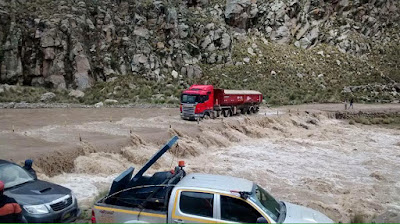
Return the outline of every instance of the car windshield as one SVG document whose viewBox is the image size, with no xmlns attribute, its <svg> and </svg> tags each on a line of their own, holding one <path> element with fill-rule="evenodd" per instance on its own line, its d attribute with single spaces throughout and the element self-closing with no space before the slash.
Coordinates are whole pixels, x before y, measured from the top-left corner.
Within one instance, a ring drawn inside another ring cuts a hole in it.
<svg viewBox="0 0 400 224">
<path fill-rule="evenodd" d="M 1 166 L 0 167 L 0 180 L 4 182 L 5 186 L 5 188 L 9 188 L 31 181 L 35 180 L 34 179 L 29 173 L 19 166 L 18 166 L 14 164 L 9 164 Z"/>
<path fill-rule="evenodd" d="M 269 193 L 257 185 L 255 189 L 255 192 L 252 194 L 251 199 L 252 200 L 259 206 L 263 209 L 263 211 L 267 213 L 270 217 L 276 221 L 278 220 L 280 213 L 280 208 L 281 206 L 277 200 L 272 197 Z"/>
<path fill-rule="evenodd" d="M 188 103 L 193 104 L 197 102 L 198 102 L 198 97 L 200 96 L 196 95 L 192 95 L 182 94 L 181 98 L 181 102 L 184 103 Z"/>
</svg>

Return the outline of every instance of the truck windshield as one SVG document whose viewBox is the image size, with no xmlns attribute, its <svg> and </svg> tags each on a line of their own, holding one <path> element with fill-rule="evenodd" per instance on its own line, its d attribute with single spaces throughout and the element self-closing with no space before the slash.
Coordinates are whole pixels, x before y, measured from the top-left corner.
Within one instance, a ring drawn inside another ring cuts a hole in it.
<svg viewBox="0 0 400 224">
<path fill-rule="evenodd" d="M 1 180 L 5 183 L 5 188 L 11 188 L 18 185 L 23 184 L 27 182 L 34 181 L 34 178 L 26 171 L 22 168 L 16 165 L 12 164 L 6 164 L 8 165 L 0 166 L 0 180 Z"/>
<path fill-rule="evenodd" d="M 203 103 L 207 101 L 208 99 L 209 101 L 209 96 L 207 95 L 192 95 L 182 94 L 181 99 L 181 103 L 192 103 L 190 104 L 199 103 Z"/>
<path fill-rule="evenodd" d="M 277 222 L 280 214 L 281 204 L 275 199 L 266 191 L 259 186 L 257 185 L 255 189 L 255 191 L 250 198 L 254 202 L 263 209 L 264 213 L 265 212 L 273 219 Z"/>
<path fill-rule="evenodd" d="M 188 103 L 193 104 L 199 101 L 199 99 L 198 101 L 199 95 L 192 95 L 182 94 L 181 98 L 181 102 L 184 103 Z"/>
</svg>

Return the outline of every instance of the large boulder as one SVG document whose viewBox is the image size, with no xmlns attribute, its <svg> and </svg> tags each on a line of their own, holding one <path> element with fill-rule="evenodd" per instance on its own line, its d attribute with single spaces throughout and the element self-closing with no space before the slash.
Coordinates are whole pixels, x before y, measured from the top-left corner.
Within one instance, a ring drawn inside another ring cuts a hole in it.
<svg viewBox="0 0 400 224">
<path fill-rule="evenodd" d="M 66 84 L 64 76 L 60 75 L 50 75 L 50 76 L 45 79 L 45 80 L 49 85 L 51 88 L 60 89 L 66 89 Z"/>
<path fill-rule="evenodd" d="M 202 74 L 202 69 L 197 65 L 187 65 L 189 66 L 182 67 L 181 72 L 182 75 L 190 80 L 190 79 L 197 78 L 201 78 Z"/>
<path fill-rule="evenodd" d="M 231 37 L 228 35 L 230 34 L 224 33 L 223 32 L 221 40 L 221 44 L 220 48 L 221 50 L 229 48 L 231 44 Z"/>
<path fill-rule="evenodd" d="M 246 0 L 226 0 L 225 17 L 226 23 L 232 26 L 244 29 L 251 27 L 252 23 L 251 24 L 251 19 L 256 17 L 257 16 L 258 8 L 257 10 L 257 5 L 258 4 L 252 3 L 256 1 Z"/>
<path fill-rule="evenodd" d="M 75 64 L 75 68 L 74 81 L 77 89 L 82 90 L 83 90 L 92 86 L 92 80 L 89 74 L 91 73 L 91 68 L 89 60 L 87 56 L 83 53 L 82 47 L 79 43 L 76 47 L 77 48 L 76 50 L 78 54 L 75 57 L 75 61 L 74 59 Z"/>
<path fill-rule="evenodd" d="M 56 97 L 56 96 L 57 95 L 52 92 L 49 92 L 45 93 L 41 96 L 40 101 L 44 102 L 48 102 L 52 100 L 52 99 Z"/>
<path fill-rule="evenodd" d="M 85 94 L 83 94 L 85 93 L 79 90 L 71 90 L 68 95 L 71 97 L 77 98 L 81 98 L 84 97 Z"/>
</svg>

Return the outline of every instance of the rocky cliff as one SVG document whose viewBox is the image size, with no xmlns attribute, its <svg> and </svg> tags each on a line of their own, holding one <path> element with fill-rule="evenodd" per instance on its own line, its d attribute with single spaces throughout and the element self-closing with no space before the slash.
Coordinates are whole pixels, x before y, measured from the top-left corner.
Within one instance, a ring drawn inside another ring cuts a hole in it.
<svg viewBox="0 0 400 224">
<path fill-rule="evenodd" d="M 0 83 L 14 85 L 43 87 L 57 89 L 76 89 L 88 92 L 102 90 L 100 99 L 128 96 L 117 92 L 132 91 L 137 95 L 143 91 L 140 83 L 166 87 L 155 90 L 151 87 L 150 95 L 177 95 L 180 89 L 194 82 L 211 83 L 231 88 L 257 88 L 267 95 L 272 91 L 279 92 L 274 99 L 283 104 L 298 99 L 303 102 L 306 94 L 314 95 L 322 91 L 327 97 L 312 98 L 308 101 L 335 101 L 345 94 L 352 94 L 367 101 L 396 100 L 400 89 L 399 55 L 400 5 L 397 0 L 213 0 L 88 0 L 84 1 L 68 0 L 55 1 L 49 0 L 0 0 Z M 260 83 L 284 83 L 283 88 L 273 89 L 278 86 Z M 305 91 L 293 93 L 293 88 Z M 174 89 L 165 94 L 167 88 Z M 96 98 L 97 94 L 92 93 L 92 98 Z"/>
</svg>

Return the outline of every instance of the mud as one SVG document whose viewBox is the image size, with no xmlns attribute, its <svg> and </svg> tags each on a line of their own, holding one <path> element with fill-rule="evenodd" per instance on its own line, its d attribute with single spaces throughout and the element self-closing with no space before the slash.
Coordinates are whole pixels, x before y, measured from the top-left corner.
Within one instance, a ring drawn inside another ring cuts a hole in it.
<svg viewBox="0 0 400 224">
<path fill-rule="evenodd" d="M 65 126 L 50 124 L 52 128 L 46 127 L 32 128 L 30 133 L 42 133 L 35 138 L 46 140 L 52 139 L 57 143 L 62 142 L 70 136 L 54 135 L 47 130 L 58 130 L 58 134 L 65 130 L 69 133 L 80 130 L 100 136 L 104 134 L 124 139 L 124 144 L 106 147 L 93 141 L 84 141 L 79 143 L 74 150 L 50 151 L 46 157 L 36 159 L 35 164 L 40 171 L 40 178 L 49 180 L 71 188 L 78 197 L 82 207 L 90 207 L 95 197 L 108 189 L 113 179 L 121 172 L 131 166 L 139 169 L 172 135 L 179 135 L 180 141 L 149 170 L 149 174 L 154 172 L 173 168 L 179 160 L 186 160 L 187 172 L 202 172 L 229 175 L 246 178 L 256 182 L 280 199 L 314 208 L 326 214 L 335 221 L 348 222 L 355 214 L 361 214 L 367 220 L 384 213 L 400 213 L 400 149 L 400 131 L 395 129 L 387 129 L 377 126 L 349 125 L 348 121 L 332 119 L 332 113 L 315 110 L 275 109 L 263 108 L 258 115 L 233 117 L 226 119 L 206 120 L 200 123 L 183 121 L 169 109 L 165 109 L 163 114 L 153 116 L 147 115 L 121 117 L 120 120 L 93 121 Z M 65 168 L 58 170 L 60 166 Z"/>
</svg>

